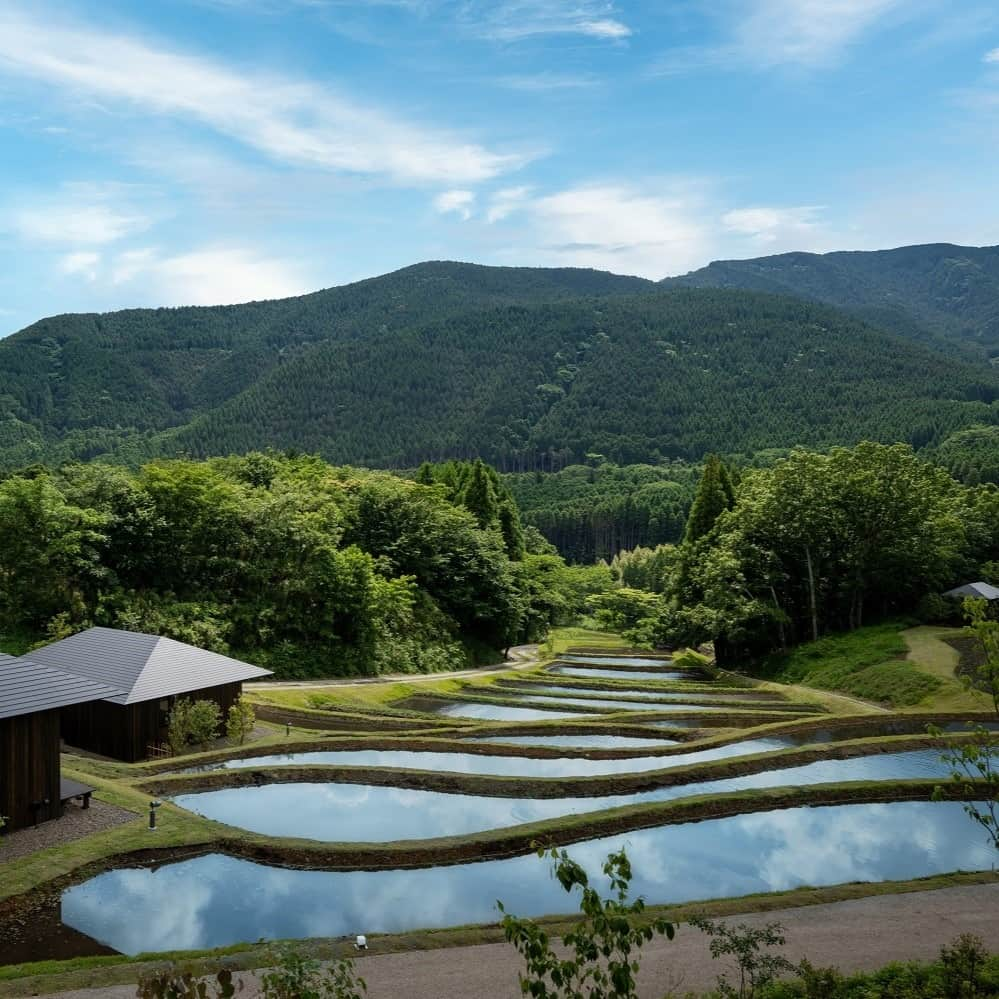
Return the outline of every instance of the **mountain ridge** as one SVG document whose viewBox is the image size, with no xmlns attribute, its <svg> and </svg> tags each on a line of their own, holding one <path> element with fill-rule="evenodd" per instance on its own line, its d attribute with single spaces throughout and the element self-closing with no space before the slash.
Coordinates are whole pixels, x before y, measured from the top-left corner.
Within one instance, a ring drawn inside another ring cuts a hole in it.
<svg viewBox="0 0 999 999">
<path fill-rule="evenodd" d="M 991 359 L 999 357 L 999 246 L 971 247 L 948 243 L 931 243 L 869 251 L 857 250 L 836 251 L 820 254 L 797 251 L 741 260 L 720 260 L 684 275 L 662 279 L 665 287 L 706 287 L 754 290 L 802 297 L 847 309 L 874 324 L 912 338 L 956 344 Z"/>
<path fill-rule="evenodd" d="M 916 342 L 874 327 L 850 312 L 805 299 L 737 288 L 689 287 L 585 269 L 500 268 L 438 260 L 417 264 L 380 277 L 289 299 L 229 306 L 192 307 L 51 316 L 0 342 L 0 468 L 101 457 L 133 464 L 161 455 L 203 456 L 271 447 L 319 452 L 332 461 L 405 468 L 426 459 L 481 456 L 510 471 L 560 468 L 593 452 L 627 463 L 804 444 L 823 446 L 867 438 L 933 445 L 967 426 L 996 424 L 999 373 L 980 363 L 936 351 L 937 339 Z"/>
</svg>

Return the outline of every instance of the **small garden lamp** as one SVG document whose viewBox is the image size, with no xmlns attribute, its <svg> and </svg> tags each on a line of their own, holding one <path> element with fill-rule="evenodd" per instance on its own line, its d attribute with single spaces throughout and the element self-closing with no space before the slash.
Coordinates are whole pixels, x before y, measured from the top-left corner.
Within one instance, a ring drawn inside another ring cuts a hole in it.
<svg viewBox="0 0 999 999">
<path fill-rule="evenodd" d="M 156 830 L 156 809 L 162 805 L 162 802 L 155 800 L 151 800 L 149 803 L 149 830 Z"/>
</svg>

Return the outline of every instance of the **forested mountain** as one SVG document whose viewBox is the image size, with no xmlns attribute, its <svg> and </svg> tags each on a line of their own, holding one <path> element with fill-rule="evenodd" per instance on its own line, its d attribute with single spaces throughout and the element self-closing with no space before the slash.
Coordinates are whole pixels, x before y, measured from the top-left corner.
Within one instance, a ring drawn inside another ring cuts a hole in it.
<svg viewBox="0 0 999 999">
<path fill-rule="evenodd" d="M 398 331 L 417 328 L 435 319 L 504 304 L 530 304 L 644 291 L 655 287 L 651 281 L 584 269 L 500 268 L 432 261 L 380 277 L 295 298 L 232 306 L 126 310 L 107 314 L 68 314 L 44 319 L 0 342 L 0 465 L 93 456 L 124 445 L 134 459 L 171 450 L 171 445 L 150 440 L 159 431 L 180 426 L 238 396 L 273 371 L 273 385 L 281 386 L 280 369 L 323 344 L 330 347 L 360 339 L 391 336 Z M 322 391 L 307 406 L 334 409 L 338 401 Z M 216 454 L 225 449 L 209 446 L 206 453 Z M 269 429 L 261 426 L 264 443 Z"/>
<path fill-rule="evenodd" d="M 819 254 L 795 252 L 746 260 L 716 261 L 699 270 L 662 282 L 667 286 L 744 289 L 805 297 L 848 309 L 880 327 L 920 339 L 940 339 L 974 349 L 991 359 L 999 356 L 999 247 L 965 247 L 948 244 L 930 244 L 870 252 L 858 251 Z"/>
<path fill-rule="evenodd" d="M 849 443 L 865 439 L 932 445 L 969 426 L 999 424 L 999 372 L 895 337 L 824 305 L 741 291 L 660 288 L 649 282 L 590 271 L 489 268 L 440 262 L 296 299 L 229 307 L 134 311 L 49 318 L 0 343 L 0 467 L 105 455 L 133 464 L 162 455 L 210 456 L 270 447 L 319 453 L 333 462 L 411 468 L 423 461 L 480 456 L 507 472 L 559 469 L 596 453 L 617 464 L 699 458 L 709 451 L 749 453 L 763 448 Z"/>
</svg>

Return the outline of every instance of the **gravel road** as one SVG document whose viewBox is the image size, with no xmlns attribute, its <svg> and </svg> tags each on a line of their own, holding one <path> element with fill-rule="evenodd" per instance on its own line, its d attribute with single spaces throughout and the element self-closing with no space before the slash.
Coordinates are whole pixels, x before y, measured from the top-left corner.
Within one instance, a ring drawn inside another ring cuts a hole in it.
<svg viewBox="0 0 999 999">
<path fill-rule="evenodd" d="M 779 919 L 787 929 L 786 955 L 794 962 L 806 956 L 816 965 L 836 965 L 846 971 L 872 969 L 894 960 L 935 958 L 941 946 L 963 932 L 980 935 L 992 951 L 999 951 L 999 883 L 870 898 L 735 917 L 731 921 L 758 924 Z M 521 961 L 507 944 L 489 944 L 470 947 L 380 955 L 371 952 L 358 960 L 358 970 L 368 982 L 368 999 L 520 999 L 517 975 Z M 710 987 L 722 967 L 711 962 L 702 935 L 681 926 L 673 943 L 657 941 L 646 948 L 640 982 L 641 999 L 660 999 L 671 986 L 677 993 Z M 134 985 L 59 993 L 60 999 L 124 999 L 135 995 Z M 258 994 L 251 979 L 241 996 L 250 999 Z"/>
</svg>

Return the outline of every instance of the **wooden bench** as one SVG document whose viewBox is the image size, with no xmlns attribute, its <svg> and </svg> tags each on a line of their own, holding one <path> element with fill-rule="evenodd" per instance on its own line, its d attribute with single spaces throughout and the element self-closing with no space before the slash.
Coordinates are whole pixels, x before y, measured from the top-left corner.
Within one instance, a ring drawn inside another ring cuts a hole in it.
<svg viewBox="0 0 999 999">
<path fill-rule="evenodd" d="M 89 786 L 67 778 L 60 778 L 60 801 L 63 808 L 70 800 L 77 800 L 81 801 L 83 809 L 88 809 L 90 805 L 90 799 L 95 789 Z"/>
</svg>

